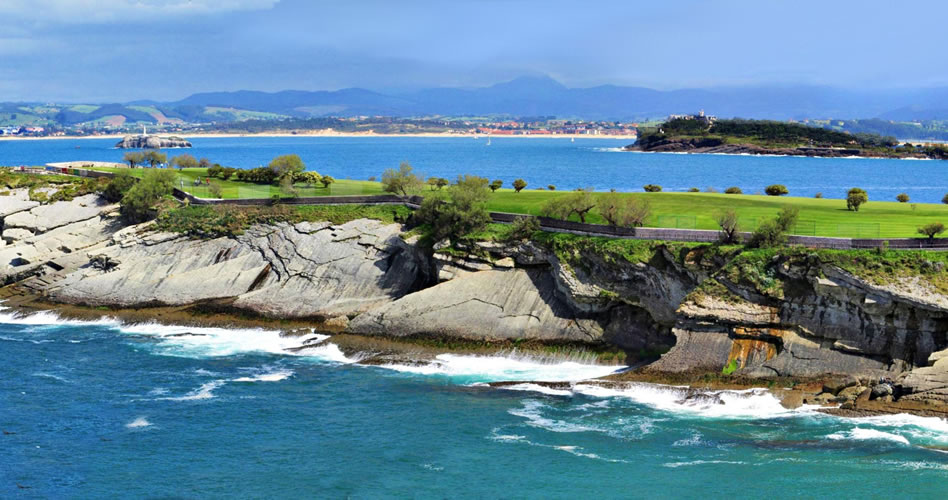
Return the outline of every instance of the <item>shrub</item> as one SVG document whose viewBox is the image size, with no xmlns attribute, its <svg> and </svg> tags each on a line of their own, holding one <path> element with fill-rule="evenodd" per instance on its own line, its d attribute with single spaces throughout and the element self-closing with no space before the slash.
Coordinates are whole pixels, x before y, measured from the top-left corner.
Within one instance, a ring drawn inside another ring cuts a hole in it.
<svg viewBox="0 0 948 500">
<path fill-rule="evenodd" d="M 376 182 L 377 180 L 376 176 L 371 176 L 366 179 L 370 182 Z"/>
<path fill-rule="evenodd" d="M 740 230 L 738 214 L 734 209 L 727 209 L 715 215 L 715 220 L 721 229 L 722 230 L 721 241 L 726 244 L 738 243 L 738 234 Z"/>
<path fill-rule="evenodd" d="M 120 202 L 125 195 L 135 184 L 135 179 L 127 172 L 122 171 L 112 178 L 100 193 L 105 199 L 113 203 Z"/>
<path fill-rule="evenodd" d="M 866 191 L 860 188 L 852 188 L 847 193 L 847 209 L 853 211 L 858 211 L 860 206 L 868 202 L 868 196 Z"/>
<path fill-rule="evenodd" d="M 780 196 L 785 195 L 789 193 L 788 189 L 783 185 L 777 184 L 773 184 L 775 185 L 770 185 L 765 188 L 765 193 L 770 196 Z"/>
<path fill-rule="evenodd" d="M 942 234 L 946 229 L 942 223 L 938 222 L 933 222 L 918 228 L 917 232 L 928 237 L 929 241 L 932 241 L 936 235 Z"/>
<path fill-rule="evenodd" d="M 206 172 L 207 176 L 212 177 L 217 177 L 222 174 L 223 168 L 220 164 L 214 164 L 212 167 L 208 168 Z"/>
<path fill-rule="evenodd" d="M 243 170 L 238 170 L 236 173 L 236 178 L 238 181 L 262 184 L 271 184 L 278 179 L 277 173 L 272 169 L 265 167 L 260 167 L 256 168 Z"/>
<path fill-rule="evenodd" d="M 692 187 L 688 189 L 688 192 L 695 193 L 700 192 L 699 188 L 695 187 Z"/>
<path fill-rule="evenodd" d="M 517 179 L 513 182 L 512 186 L 514 187 L 516 193 L 518 193 L 527 186 L 527 182 L 522 179 Z M 948 198 L 948 195 L 946 195 L 946 198 Z"/>
<path fill-rule="evenodd" d="M 503 181 L 498 179 L 490 183 L 489 187 L 493 193 L 494 192 L 495 192 L 502 187 L 503 183 Z"/>
<path fill-rule="evenodd" d="M 382 179 L 383 190 L 386 192 L 407 196 L 414 194 L 421 190 L 424 182 L 414 173 L 413 168 L 409 163 L 404 162 L 399 165 L 398 170 L 392 169 L 387 169 L 383 172 Z"/>
<path fill-rule="evenodd" d="M 941 202 L 944 204 L 948 204 L 948 194 L 947 194 L 942 198 Z"/>
<path fill-rule="evenodd" d="M 647 192 L 661 192 L 663 188 L 659 185 L 652 184 L 648 184 L 642 187 Z"/>
<path fill-rule="evenodd" d="M 896 200 L 901 203 L 907 203 L 910 199 L 909 195 L 906 193 L 901 193 L 896 196 Z"/>
<path fill-rule="evenodd" d="M 791 207 L 783 207 L 775 218 L 766 220 L 753 232 L 747 245 L 757 248 L 770 248 L 786 244 L 787 238 L 786 232 L 795 224 L 798 217 L 798 209 Z"/>
<path fill-rule="evenodd" d="M 555 191 L 556 190 L 556 186 L 551 184 L 547 186 L 547 189 L 551 191 Z"/>
<path fill-rule="evenodd" d="M 486 178 L 466 175 L 458 178 L 457 183 L 447 188 L 447 195 L 439 193 L 426 196 L 415 215 L 420 223 L 430 225 L 432 240 L 437 242 L 447 238 L 455 243 L 461 240 L 465 235 L 483 228 L 490 222 L 490 218 L 486 203 L 491 198 L 488 186 L 489 182 Z"/>
<path fill-rule="evenodd" d="M 305 164 L 298 155 L 294 154 L 276 156 L 268 165 L 269 168 L 275 172 L 277 178 L 281 178 L 305 171 Z"/>
<path fill-rule="evenodd" d="M 817 192 L 814 196 L 814 198 L 819 199 L 823 198 L 823 196 L 822 192 Z"/>
<path fill-rule="evenodd" d="M 521 241 L 529 239 L 534 234 L 541 229 L 539 221 L 536 217 L 526 216 L 519 216 L 521 217 L 516 217 L 511 225 L 511 231 L 508 237 L 508 241 Z"/>
<path fill-rule="evenodd" d="M 717 189 L 711 186 L 705 188 L 705 192 L 708 193 L 716 193 L 718 192 Z"/>
<path fill-rule="evenodd" d="M 142 179 L 129 189 L 121 200 L 121 213 L 128 220 L 132 222 L 140 222 L 150 218 L 153 209 L 162 199 L 171 194 L 174 186 L 175 174 L 168 170 L 156 169 L 146 171 Z"/>
<path fill-rule="evenodd" d="M 335 179 L 330 176 L 326 175 L 321 177 L 319 181 L 323 186 L 324 188 L 328 188 L 331 184 L 335 182 Z"/>
<path fill-rule="evenodd" d="M 739 187 L 733 186 L 725 189 L 724 193 L 727 194 L 743 194 L 741 189 Z"/>
<path fill-rule="evenodd" d="M 610 225 L 622 227 L 639 227 L 644 225 L 646 220 L 651 215 L 651 210 L 649 202 L 643 199 L 613 192 L 605 194 L 601 194 L 596 202 L 600 215 L 607 220 Z"/>
<path fill-rule="evenodd" d="M 209 193 L 215 198 L 219 199 L 223 198 L 223 193 L 220 184 L 216 182 L 209 183 L 208 189 Z"/>
</svg>

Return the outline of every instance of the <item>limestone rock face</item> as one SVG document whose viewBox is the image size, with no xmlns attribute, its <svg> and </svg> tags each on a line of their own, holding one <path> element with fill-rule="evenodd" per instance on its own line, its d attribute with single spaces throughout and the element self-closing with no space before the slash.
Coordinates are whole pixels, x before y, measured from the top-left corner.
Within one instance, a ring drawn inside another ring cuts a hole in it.
<svg viewBox="0 0 948 500">
<path fill-rule="evenodd" d="M 930 366 L 918 368 L 908 373 L 899 381 L 904 392 L 908 393 L 902 399 L 914 400 L 943 405 L 948 405 L 948 348 L 931 354 L 929 358 Z"/>
<path fill-rule="evenodd" d="M 101 213 L 107 208 L 112 211 L 115 207 L 94 193 L 78 197 L 70 201 L 60 201 L 45 205 L 38 205 L 28 210 L 20 211 L 4 217 L 3 228 L 22 228 L 35 234 L 42 233 L 69 224 L 89 219 Z"/>
<path fill-rule="evenodd" d="M 133 306 L 148 305 L 181 305 L 214 299 L 233 298 L 232 307 L 271 317 L 332 317 L 358 314 L 376 305 L 387 303 L 413 290 L 425 275 L 426 269 L 414 250 L 399 238 L 401 225 L 360 220 L 341 225 L 301 223 L 294 225 L 283 223 L 270 226 L 255 226 L 236 239 L 191 240 L 168 233 L 151 233 L 143 237 L 127 237 L 100 252 L 122 263 L 109 273 L 87 267 L 67 277 L 51 295 L 53 299 L 76 304 Z"/>
<path fill-rule="evenodd" d="M 594 342 L 602 338 L 603 330 L 596 320 L 574 311 L 555 296 L 555 283 L 549 273 L 538 270 L 513 269 L 509 270 L 493 270 L 471 273 L 409 295 L 358 317 L 350 323 L 348 332 L 370 335 L 419 336 L 438 336 L 479 340 L 539 339 L 544 340 Z"/>
<path fill-rule="evenodd" d="M 123 149 L 154 149 L 177 148 L 188 148 L 192 147 L 191 142 L 179 137 L 162 137 L 154 135 L 128 135 L 116 144 L 116 148 Z"/>
</svg>

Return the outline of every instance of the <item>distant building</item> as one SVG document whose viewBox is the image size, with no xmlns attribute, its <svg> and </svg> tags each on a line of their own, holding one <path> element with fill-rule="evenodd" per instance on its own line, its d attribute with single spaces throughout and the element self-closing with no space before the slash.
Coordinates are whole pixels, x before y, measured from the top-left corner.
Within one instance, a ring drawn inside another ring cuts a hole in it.
<svg viewBox="0 0 948 500">
<path fill-rule="evenodd" d="M 703 109 L 696 114 L 687 115 L 673 114 L 669 115 L 668 121 L 679 119 L 688 120 L 697 120 L 705 122 L 708 124 L 710 124 L 716 121 L 716 117 L 711 115 L 706 115 Z"/>
</svg>

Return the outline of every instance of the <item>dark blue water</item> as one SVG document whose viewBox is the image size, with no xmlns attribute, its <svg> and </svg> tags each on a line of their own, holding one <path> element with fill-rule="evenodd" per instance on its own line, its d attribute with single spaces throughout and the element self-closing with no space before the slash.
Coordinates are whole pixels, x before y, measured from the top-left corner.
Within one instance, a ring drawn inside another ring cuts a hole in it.
<svg viewBox="0 0 948 500">
<path fill-rule="evenodd" d="M 572 363 L 542 364 L 523 359 L 443 356 L 438 367 L 358 367 L 329 344 L 291 356 L 282 349 L 301 343 L 266 331 L 177 328 L 154 325 L 122 326 L 114 322 L 67 323 L 49 314 L 23 319 L 0 313 L 0 498 L 160 498 L 465 497 L 483 498 L 650 497 L 899 497 L 942 498 L 948 489 L 948 422 L 904 416 L 860 420 L 838 419 L 807 410 L 785 411 L 768 394 L 724 392 L 721 404 L 683 401 L 674 389 L 647 385 L 621 392 L 578 386 L 572 391 L 493 390 L 477 382 L 507 379 L 577 379 L 611 370 Z M 174 336 L 189 331 L 203 336 Z"/>
<path fill-rule="evenodd" d="M 188 153 L 227 165 L 248 168 L 265 164 L 276 155 L 293 153 L 301 155 L 309 168 L 338 178 L 367 179 L 406 160 L 425 176 L 453 178 L 465 173 L 503 180 L 507 186 L 518 177 L 526 180 L 531 188 L 552 184 L 563 190 L 589 186 L 599 190 L 640 191 L 645 184 L 658 184 L 670 191 L 684 191 L 692 187 L 722 189 L 737 185 L 746 193 L 761 192 L 765 186 L 777 183 L 787 185 L 791 195 L 809 197 L 819 192 L 828 198 L 844 198 L 849 187 L 861 187 L 867 190 L 871 199 L 893 201 L 898 193 L 907 192 L 915 202 L 939 202 L 948 190 L 948 162 L 899 160 L 664 154 L 629 153 L 618 150 L 628 141 L 612 139 L 581 139 L 493 138 L 490 146 L 481 138 L 366 137 L 358 138 L 306 137 L 269 138 L 192 138 L 193 147 Z M 40 165 L 51 162 L 81 160 L 120 161 L 124 151 L 114 149 L 115 139 L 87 139 L 83 140 L 34 140 L 0 141 L 0 165 Z"/>
</svg>

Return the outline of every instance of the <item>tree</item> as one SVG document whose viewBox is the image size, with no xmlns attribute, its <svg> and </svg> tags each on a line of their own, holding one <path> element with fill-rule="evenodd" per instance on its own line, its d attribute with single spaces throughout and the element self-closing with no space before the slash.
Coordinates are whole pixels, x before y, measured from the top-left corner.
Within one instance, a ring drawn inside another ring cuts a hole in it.
<svg viewBox="0 0 948 500">
<path fill-rule="evenodd" d="M 207 176 L 212 177 L 218 177 L 222 172 L 224 167 L 219 164 L 214 164 L 212 167 L 208 168 L 206 172 Z"/>
<path fill-rule="evenodd" d="M 144 153 L 143 157 L 144 161 L 148 163 L 153 169 L 159 164 L 167 162 L 167 156 L 163 153 L 156 151 L 149 151 Z"/>
<path fill-rule="evenodd" d="M 585 223 L 585 217 L 592 209 L 596 207 L 596 202 L 592 195 L 591 187 L 571 192 L 569 194 L 553 198 L 546 202 L 541 209 L 541 215 L 548 217 L 566 220 L 574 213 L 580 218 L 580 222 Z"/>
<path fill-rule="evenodd" d="M 770 185 L 765 188 L 765 193 L 770 196 L 780 196 L 785 195 L 789 193 L 788 189 L 783 185 L 777 184 L 773 184 L 775 185 Z"/>
<path fill-rule="evenodd" d="M 692 187 L 688 189 L 689 194 L 690 193 L 695 193 L 700 192 L 699 188 L 695 187 Z"/>
<path fill-rule="evenodd" d="M 175 174 L 168 170 L 160 169 L 146 171 L 142 179 L 129 189 L 121 200 L 121 213 L 128 220 L 132 222 L 141 222 L 150 218 L 153 208 L 164 198 L 172 193 L 175 180 Z"/>
<path fill-rule="evenodd" d="M 650 205 L 647 200 L 618 193 L 612 192 L 599 195 L 597 202 L 597 207 L 600 214 L 611 225 L 621 227 L 640 227 L 644 225 L 646 220 L 651 215 L 651 210 Z"/>
<path fill-rule="evenodd" d="M 430 226 L 432 239 L 437 242 L 447 238 L 455 244 L 465 236 L 486 226 L 491 220 L 486 206 L 490 196 L 487 178 L 466 175 L 460 178 L 444 192 L 439 192 L 426 196 L 416 214 L 419 221 Z"/>
<path fill-rule="evenodd" d="M 430 187 L 428 188 L 433 191 L 437 188 L 439 178 L 435 177 L 430 177 L 426 180 L 426 184 Z"/>
<path fill-rule="evenodd" d="M 202 157 L 199 161 L 199 167 L 202 168 L 208 168 L 212 165 L 209 159 L 205 158 Z"/>
<path fill-rule="evenodd" d="M 733 187 L 729 187 L 724 190 L 725 195 L 726 194 L 742 194 L 742 190 L 738 187 L 734 186 Z"/>
<path fill-rule="evenodd" d="M 642 187 L 647 192 L 661 192 L 663 188 L 659 185 L 652 184 L 648 184 Z"/>
<path fill-rule="evenodd" d="M 292 177 L 295 174 L 305 171 L 305 164 L 298 155 L 294 154 L 276 156 L 268 165 L 269 168 L 275 172 L 278 179 L 282 179 L 288 176 Z"/>
<path fill-rule="evenodd" d="M 943 223 L 937 222 L 933 222 L 918 228 L 917 231 L 920 234 L 927 236 L 930 242 L 938 235 L 944 233 L 946 229 Z"/>
<path fill-rule="evenodd" d="M 220 175 L 221 179 L 226 180 L 230 178 L 236 173 L 237 169 L 233 167 L 224 167 L 221 172 Z"/>
<path fill-rule="evenodd" d="M 551 191 L 555 191 L 556 190 L 556 186 L 552 184 L 551 184 L 547 186 L 547 189 Z"/>
<path fill-rule="evenodd" d="M 514 181 L 512 185 L 514 188 L 516 193 L 518 193 L 526 187 L 527 187 L 527 182 L 522 179 L 519 179 L 519 178 Z M 946 195 L 946 198 L 948 198 L 948 195 Z"/>
<path fill-rule="evenodd" d="M 324 188 L 328 188 L 331 184 L 335 182 L 335 180 L 333 177 L 326 175 L 327 176 L 322 176 L 319 181 L 323 186 Z"/>
<path fill-rule="evenodd" d="M 409 163 L 404 162 L 399 165 L 398 170 L 388 169 L 383 172 L 382 179 L 383 191 L 392 193 L 404 196 L 408 196 L 421 190 L 423 183 L 421 179 L 414 173 L 413 168 Z"/>
<path fill-rule="evenodd" d="M 100 194 L 107 200 L 114 203 L 121 201 L 127 192 L 135 185 L 136 181 L 127 171 L 121 171 L 112 177 Z"/>
<path fill-rule="evenodd" d="M 503 183 L 503 181 L 499 179 L 492 181 L 489 186 L 492 192 L 495 192 L 502 187 Z"/>
<path fill-rule="evenodd" d="M 948 204 L 948 194 L 946 194 L 942 199 L 942 203 L 944 204 Z"/>
<path fill-rule="evenodd" d="M 866 191 L 860 188 L 852 188 L 847 193 L 847 209 L 851 211 L 858 211 L 860 206 L 868 202 L 868 195 Z"/>
<path fill-rule="evenodd" d="M 896 196 L 897 201 L 901 203 L 906 203 L 910 201 L 910 196 L 906 193 L 901 193 Z"/>
<path fill-rule="evenodd" d="M 195 159 L 192 155 L 186 154 L 182 154 L 172 158 L 171 163 L 179 169 L 190 168 L 197 168 L 199 164 L 197 159 Z"/>
<path fill-rule="evenodd" d="M 123 156 L 123 162 L 128 163 L 130 168 L 134 168 L 138 165 L 144 163 L 144 155 L 140 152 L 126 152 Z"/>
<path fill-rule="evenodd" d="M 715 220 L 721 229 L 722 231 L 721 239 L 723 243 L 728 244 L 738 243 L 738 234 L 740 230 L 739 219 L 737 213 L 734 209 L 726 209 L 715 215 Z"/>
<path fill-rule="evenodd" d="M 508 237 L 508 241 L 521 241 L 529 239 L 532 235 L 541 229 L 539 221 L 536 217 L 528 216 L 520 216 L 515 218 L 511 226 L 511 230 Z"/>
</svg>

